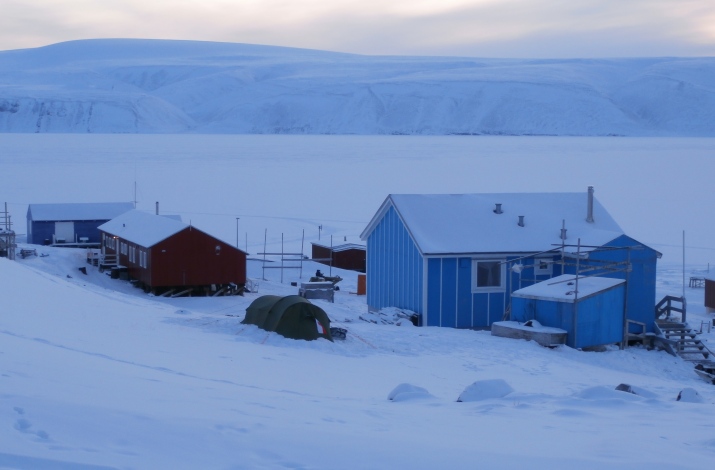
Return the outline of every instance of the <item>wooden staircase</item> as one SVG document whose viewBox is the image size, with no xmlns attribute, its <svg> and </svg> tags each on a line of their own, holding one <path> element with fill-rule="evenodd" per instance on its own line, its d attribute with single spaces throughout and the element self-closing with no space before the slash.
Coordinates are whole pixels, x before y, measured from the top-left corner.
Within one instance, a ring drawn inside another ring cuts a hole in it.
<svg viewBox="0 0 715 470">
<path fill-rule="evenodd" d="M 715 354 L 699 339 L 697 331 L 689 327 L 686 321 L 686 306 L 685 299 L 667 296 L 656 307 L 656 315 L 654 344 L 673 355 L 681 357 L 685 361 L 694 364 L 696 373 L 705 380 L 715 384 Z M 681 314 L 680 321 L 674 320 L 673 312 Z M 674 306 L 674 302 L 682 302 L 682 307 Z"/>
<path fill-rule="evenodd" d="M 667 322 L 657 321 L 655 327 L 657 335 L 655 339 L 658 344 L 658 346 L 675 356 L 679 356 L 684 360 L 693 364 L 695 368 L 695 372 L 703 379 L 715 385 L 715 355 L 698 337 L 698 332 L 689 327 L 686 323 Z"/>
<path fill-rule="evenodd" d="M 700 363 L 714 358 L 715 356 L 703 342 L 698 337 L 698 332 L 689 327 L 687 323 L 673 322 L 664 322 L 660 321 L 656 323 L 657 333 L 661 343 L 669 353 L 679 356 L 689 362 Z"/>
<path fill-rule="evenodd" d="M 99 260 L 99 271 L 102 272 L 105 270 L 110 269 L 118 266 L 118 256 L 115 254 L 101 254 Z"/>
</svg>

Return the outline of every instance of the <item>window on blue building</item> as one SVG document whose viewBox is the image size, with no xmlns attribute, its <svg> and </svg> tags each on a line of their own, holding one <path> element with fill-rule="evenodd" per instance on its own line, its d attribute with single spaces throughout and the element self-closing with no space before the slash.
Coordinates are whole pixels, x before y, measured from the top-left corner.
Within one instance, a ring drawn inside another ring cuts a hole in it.
<svg viewBox="0 0 715 470">
<path fill-rule="evenodd" d="M 473 260 L 473 291 L 504 291 L 505 277 L 502 260 Z"/>
</svg>

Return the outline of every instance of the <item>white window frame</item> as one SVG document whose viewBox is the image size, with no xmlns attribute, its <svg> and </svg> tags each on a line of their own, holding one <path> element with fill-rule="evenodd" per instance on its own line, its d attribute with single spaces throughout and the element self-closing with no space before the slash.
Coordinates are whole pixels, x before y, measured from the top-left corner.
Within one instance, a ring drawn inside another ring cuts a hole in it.
<svg viewBox="0 0 715 470">
<path fill-rule="evenodd" d="M 506 278 L 505 259 L 472 259 L 472 293 L 506 292 Z M 500 270 L 500 284 L 497 286 L 478 286 L 478 267 L 480 263 L 497 263 Z"/>
</svg>

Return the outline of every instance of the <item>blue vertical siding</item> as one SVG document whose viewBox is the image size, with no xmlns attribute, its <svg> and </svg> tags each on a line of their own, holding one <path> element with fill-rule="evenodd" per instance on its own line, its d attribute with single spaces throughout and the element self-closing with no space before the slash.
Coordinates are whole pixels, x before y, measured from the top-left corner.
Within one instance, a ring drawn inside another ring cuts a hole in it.
<svg viewBox="0 0 715 470">
<path fill-rule="evenodd" d="M 628 261 L 630 253 L 631 273 L 621 272 L 611 272 L 607 271 L 588 273 L 610 278 L 623 279 L 627 281 L 627 301 L 626 306 L 628 319 L 647 324 L 647 331 L 652 332 L 655 322 L 654 309 L 656 301 L 656 274 L 657 252 L 627 236 L 623 235 L 608 243 L 604 247 L 637 247 L 637 249 L 630 249 L 597 251 L 591 252 L 588 259 L 581 262 L 582 266 L 589 265 L 600 265 L 599 261 L 618 262 Z M 567 267 L 567 273 L 575 273 L 575 267 Z"/>
<path fill-rule="evenodd" d="M 580 348 L 606 344 L 619 343 L 623 338 L 623 323 L 625 292 L 625 286 L 622 285 L 588 298 L 578 304 L 578 310 L 574 316 L 578 326 L 577 334 L 574 347 Z"/>
<path fill-rule="evenodd" d="M 424 278 L 422 257 L 401 221 L 394 208 L 390 207 L 383 218 L 368 237 L 367 242 L 367 302 L 370 309 L 378 310 L 385 307 L 398 307 L 422 313 L 423 278 Z"/>
<path fill-rule="evenodd" d="M 489 313 L 488 324 L 485 326 L 491 326 L 492 323 L 503 320 L 504 313 L 505 309 L 505 292 L 498 292 L 496 293 L 489 293 Z M 474 325 L 477 326 L 482 326 L 480 325 Z"/>
<path fill-rule="evenodd" d="M 503 292 L 472 292 L 472 258 L 464 257 L 446 257 L 428 259 L 427 302 L 427 317 L 424 325 L 466 328 L 489 328 L 492 323 L 503 319 L 510 293 L 519 289 L 521 284 L 519 274 L 508 271 L 506 278 L 506 285 Z M 533 271 L 529 271 L 527 285 L 534 283 Z M 537 276 L 537 280 L 546 279 L 550 276 Z"/>
<path fill-rule="evenodd" d="M 471 258 L 459 258 L 458 263 L 457 296 L 457 328 L 469 328 L 474 327 L 472 305 L 471 280 Z"/>
<path fill-rule="evenodd" d="M 53 236 L 55 233 L 55 221 L 34 221 L 28 218 L 28 234 L 27 243 L 42 245 L 45 240 L 53 241 Z M 95 221 L 74 221 L 74 230 L 77 240 L 81 237 L 87 237 L 91 243 L 100 243 L 100 234 L 98 227 L 108 221 L 106 220 L 99 220 Z M 73 242 L 76 240 L 67 240 L 67 242 Z"/>
<path fill-rule="evenodd" d="M 40 245 L 44 244 L 44 241 L 47 240 L 51 243 L 53 239 L 54 232 L 55 226 L 54 222 L 43 222 L 29 221 L 27 225 L 31 225 L 31 237 L 28 237 L 27 243 Z"/>
<path fill-rule="evenodd" d="M 500 321 L 503 317 L 506 297 L 504 292 L 478 293 L 472 293 L 472 258 L 463 258 L 447 257 L 445 258 L 429 258 L 427 274 L 427 317 L 425 325 L 432 326 L 467 328 L 487 328 L 495 321 Z"/>
<path fill-rule="evenodd" d="M 106 220 L 101 220 L 99 221 L 76 221 L 74 224 L 75 232 L 78 242 L 80 237 L 87 237 L 89 242 L 94 243 L 100 243 L 100 233 L 98 229 L 99 226 L 107 222 Z"/>
<path fill-rule="evenodd" d="M 457 295 L 458 291 L 457 276 L 457 268 L 458 264 L 456 258 L 444 258 L 442 261 L 442 269 L 441 276 L 442 280 L 441 309 L 441 326 L 453 328 L 457 326 Z"/>
<path fill-rule="evenodd" d="M 638 246 L 642 249 L 630 250 L 630 260 L 632 267 L 632 273 L 622 273 L 620 278 L 628 280 L 627 301 L 627 315 L 629 319 L 645 323 L 649 332 L 653 331 L 655 320 L 654 308 L 656 301 L 656 274 L 657 252 L 624 235 L 606 245 L 614 247 L 633 246 Z M 620 253 L 627 258 L 627 250 L 617 250 L 610 253 Z"/>
<path fill-rule="evenodd" d="M 474 293 L 476 294 L 472 294 L 473 306 L 473 327 L 485 327 L 489 325 L 489 301 L 488 294 L 478 294 Z"/>
<path fill-rule="evenodd" d="M 427 321 L 423 323 L 427 326 L 441 326 L 441 301 L 441 283 L 442 259 L 438 258 L 432 258 L 428 260 L 428 275 L 427 292 Z"/>
</svg>

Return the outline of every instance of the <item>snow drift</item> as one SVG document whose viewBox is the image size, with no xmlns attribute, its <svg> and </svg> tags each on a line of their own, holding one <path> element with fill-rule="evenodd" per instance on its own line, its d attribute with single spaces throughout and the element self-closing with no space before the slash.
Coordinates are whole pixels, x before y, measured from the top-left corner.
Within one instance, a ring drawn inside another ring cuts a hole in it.
<svg viewBox="0 0 715 470">
<path fill-rule="evenodd" d="M 367 134 L 622 135 L 715 136 L 715 58 L 666 58 L 595 60 L 517 60 L 446 57 L 409 57 L 367 56 L 278 47 L 208 42 L 115 39 L 74 41 L 39 48 L 0 52 L 0 132 L 141 133 Z"/>
</svg>

